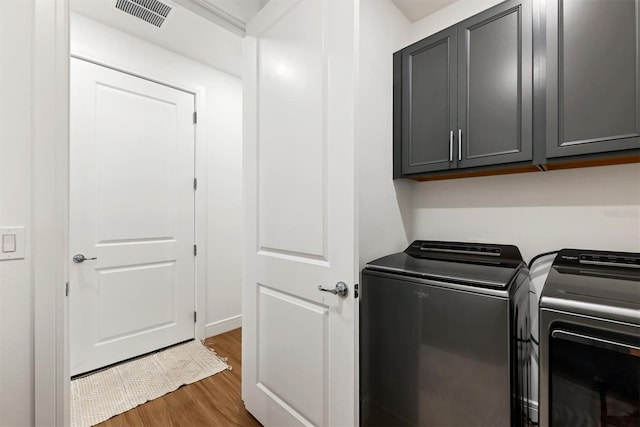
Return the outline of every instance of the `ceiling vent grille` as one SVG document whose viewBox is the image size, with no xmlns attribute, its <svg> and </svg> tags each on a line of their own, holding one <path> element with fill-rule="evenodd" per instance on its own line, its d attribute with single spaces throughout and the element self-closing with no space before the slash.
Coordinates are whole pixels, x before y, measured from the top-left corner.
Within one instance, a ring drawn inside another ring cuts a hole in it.
<svg viewBox="0 0 640 427">
<path fill-rule="evenodd" d="M 116 8 L 145 21 L 157 27 L 161 27 L 172 9 L 172 7 L 157 0 L 117 0 L 115 6 Z"/>
</svg>

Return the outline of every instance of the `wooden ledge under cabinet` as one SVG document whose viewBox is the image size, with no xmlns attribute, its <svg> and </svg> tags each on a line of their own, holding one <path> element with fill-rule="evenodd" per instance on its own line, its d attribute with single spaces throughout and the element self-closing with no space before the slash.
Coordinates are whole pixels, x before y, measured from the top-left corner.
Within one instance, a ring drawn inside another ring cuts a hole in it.
<svg viewBox="0 0 640 427">
<path fill-rule="evenodd" d="M 595 158 L 567 160 L 568 159 L 560 160 L 560 159 L 556 162 L 548 163 L 543 166 L 547 171 L 556 170 L 600 166 L 617 165 L 621 164 L 640 163 L 640 154 L 635 154 L 633 155 Z"/>
<path fill-rule="evenodd" d="M 458 170 L 435 172 L 426 175 L 416 176 L 406 176 L 402 178 L 419 182 L 454 179 L 511 174 L 541 171 L 550 171 L 577 168 L 640 163 L 640 154 L 627 154 L 613 157 L 603 157 L 572 159 L 562 159 L 542 165 L 531 165 L 509 166 L 498 168 L 477 169 L 473 170 L 462 171 Z"/>
<path fill-rule="evenodd" d="M 523 166 L 509 167 L 497 169 L 493 169 L 473 170 L 461 172 L 459 169 L 452 172 L 447 171 L 436 173 L 432 175 L 417 176 L 415 177 L 407 176 L 404 178 L 418 182 L 441 180 L 464 178 L 487 176 L 521 173 L 533 172 L 541 170 L 537 165 L 525 165 Z"/>
</svg>

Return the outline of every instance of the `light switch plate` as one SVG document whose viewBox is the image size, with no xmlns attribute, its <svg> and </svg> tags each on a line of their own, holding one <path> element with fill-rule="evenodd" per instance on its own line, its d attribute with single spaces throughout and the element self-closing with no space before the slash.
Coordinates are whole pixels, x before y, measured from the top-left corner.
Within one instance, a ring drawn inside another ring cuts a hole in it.
<svg viewBox="0 0 640 427">
<path fill-rule="evenodd" d="M 3 234 L 2 237 L 2 242 L 1 251 L 5 253 L 11 252 L 15 252 L 16 250 L 16 235 L 14 234 Z"/>
<path fill-rule="evenodd" d="M 25 247 L 24 226 L 17 226 L 15 227 L 0 227 L 0 261 L 7 260 L 24 259 L 25 255 Z"/>
</svg>

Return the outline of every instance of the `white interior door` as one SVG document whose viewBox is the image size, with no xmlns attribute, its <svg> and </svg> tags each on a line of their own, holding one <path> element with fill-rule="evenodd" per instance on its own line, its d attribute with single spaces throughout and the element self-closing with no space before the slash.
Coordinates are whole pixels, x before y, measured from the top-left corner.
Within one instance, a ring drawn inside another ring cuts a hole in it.
<svg viewBox="0 0 640 427">
<path fill-rule="evenodd" d="M 186 340 L 194 338 L 194 126 L 193 121 L 194 95 L 78 59 L 71 59 L 70 258 L 79 253 L 89 259 L 83 262 L 70 264 L 70 362 L 72 375 L 89 371 Z"/>
<path fill-rule="evenodd" d="M 331 426 L 354 426 L 357 422 L 356 303 L 353 286 L 357 279 L 357 256 L 355 249 L 354 96 L 355 75 L 354 2 L 329 0 L 271 0 L 248 26 L 245 41 L 245 129 L 246 246 L 243 297 L 243 399 L 248 410 L 265 426 L 306 425 Z M 349 294 L 343 297 L 320 291 L 318 285 L 332 290 L 340 280 L 349 286 Z"/>
</svg>

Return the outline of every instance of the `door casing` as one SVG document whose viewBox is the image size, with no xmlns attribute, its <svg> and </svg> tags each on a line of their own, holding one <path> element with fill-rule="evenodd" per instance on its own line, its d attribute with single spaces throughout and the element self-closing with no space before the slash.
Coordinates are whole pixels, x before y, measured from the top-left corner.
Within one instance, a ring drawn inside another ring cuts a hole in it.
<svg viewBox="0 0 640 427">
<path fill-rule="evenodd" d="M 207 178 L 206 145 L 204 139 L 204 128 L 201 120 L 195 127 L 195 174 L 198 181 L 198 187 L 195 193 L 195 240 L 197 247 L 197 255 L 195 259 L 195 309 L 200 314 L 197 318 L 195 324 L 195 339 L 205 339 L 205 302 L 207 243 L 207 223 L 206 208 Z M 74 52 L 71 52 L 70 57 L 79 59 L 120 72 L 189 93 L 194 95 L 195 101 L 195 110 L 198 114 L 202 115 L 206 108 L 203 101 L 205 96 L 203 88 L 193 87 L 177 84 L 146 73 L 141 73 L 119 65 L 100 60 L 96 58 Z M 68 226 L 64 234 L 68 237 L 69 233 Z M 69 333 L 67 327 L 64 334 Z"/>
</svg>

